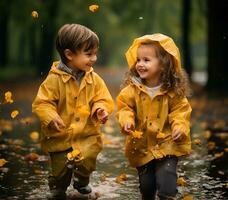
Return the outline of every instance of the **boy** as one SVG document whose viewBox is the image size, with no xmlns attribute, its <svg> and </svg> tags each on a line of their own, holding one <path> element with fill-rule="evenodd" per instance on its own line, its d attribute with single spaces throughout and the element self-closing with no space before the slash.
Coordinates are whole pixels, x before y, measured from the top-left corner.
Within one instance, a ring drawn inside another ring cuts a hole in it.
<svg viewBox="0 0 228 200">
<path fill-rule="evenodd" d="M 48 180 L 52 197 L 56 199 L 64 199 L 66 196 L 66 191 L 71 182 L 73 176 L 73 186 L 80 194 L 88 194 L 92 191 L 89 185 L 89 180 L 90 174 L 95 170 L 97 154 L 102 150 L 102 143 L 100 131 L 100 123 L 104 124 L 113 110 L 114 104 L 111 96 L 103 80 L 94 72 L 92 67 L 97 59 L 97 52 L 99 45 L 99 40 L 96 34 L 92 31 L 84 26 L 77 24 L 66 24 L 59 30 L 56 42 L 56 47 L 61 58 L 61 62 L 54 62 L 48 75 L 40 87 L 37 95 L 32 105 L 32 109 L 38 116 L 41 122 L 41 144 L 43 149 L 50 154 L 51 172 Z M 73 165 L 68 165 L 68 159 L 76 150 L 81 157 L 74 162 Z"/>
</svg>

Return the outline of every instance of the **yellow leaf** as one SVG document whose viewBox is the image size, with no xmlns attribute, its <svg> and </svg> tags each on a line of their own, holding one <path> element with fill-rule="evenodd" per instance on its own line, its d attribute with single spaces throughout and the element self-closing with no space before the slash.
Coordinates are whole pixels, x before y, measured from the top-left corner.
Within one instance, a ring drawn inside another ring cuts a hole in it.
<svg viewBox="0 0 228 200">
<path fill-rule="evenodd" d="M 180 186 L 186 186 L 187 184 L 184 178 L 183 177 L 179 177 L 177 180 L 177 185 Z"/>
<path fill-rule="evenodd" d="M 200 139 L 194 139 L 193 144 L 199 145 L 203 144 L 202 143 Z"/>
<path fill-rule="evenodd" d="M 204 138 L 209 139 L 211 136 L 211 132 L 208 130 L 204 132 Z"/>
<path fill-rule="evenodd" d="M 0 159 L 0 167 L 4 166 L 8 161 L 7 161 L 4 159 Z"/>
<path fill-rule="evenodd" d="M 67 156 L 68 160 L 75 160 L 73 159 L 79 160 L 83 159 L 83 156 L 82 158 L 81 153 L 79 149 L 74 149 L 73 151 L 68 153 Z"/>
<path fill-rule="evenodd" d="M 35 131 L 34 131 L 30 133 L 30 138 L 35 141 L 39 139 L 39 133 Z"/>
<path fill-rule="evenodd" d="M 97 12 L 99 8 L 99 6 L 95 4 L 89 6 L 89 10 L 92 12 Z"/>
<path fill-rule="evenodd" d="M 72 123 L 70 126 L 70 128 L 75 129 L 77 128 L 77 124 L 76 123 Z"/>
<path fill-rule="evenodd" d="M 184 196 L 182 200 L 193 200 L 193 197 L 189 195 L 185 195 L 187 196 Z"/>
<path fill-rule="evenodd" d="M 127 180 L 127 177 L 125 173 L 122 174 L 117 177 L 116 176 L 116 181 L 114 182 L 121 184 L 119 183 L 123 183 L 122 182 Z"/>
<path fill-rule="evenodd" d="M 32 161 L 36 161 L 39 157 L 40 156 L 36 153 L 33 153 L 33 152 L 25 156 L 25 159 Z"/>
<path fill-rule="evenodd" d="M 109 133 L 113 133 L 114 131 L 113 127 L 109 126 L 105 126 L 104 128 L 104 132 Z"/>
<path fill-rule="evenodd" d="M 11 118 L 15 118 L 19 113 L 19 111 L 17 110 L 15 110 L 11 112 Z"/>
<path fill-rule="evenodd" d="M 156 137 L 158 139 L 164 139 L 165 137 L 165 133 L 159 132 Z"/>
<path fill-rule="evenodd" d="M 140 139 L 142 137 L 143 133 L 144 132 L 138 131 L 134 130 L 136 131 L 132 131 L 132 136 L 135 138 Z"/>
<path fill-rule="evenodd" d="M 38 18 L 39 15 L 37 11 L 32 11 L 31 16 L 34 18 Z"/>
<path fill-rule="evenodd" d="M 12 93 L 9 91 L 8 90 L 5 94 L 5 102 L 7 103 L 11 103 L 9 104 L 13 103 L 12 97 Z"/>
</svg>

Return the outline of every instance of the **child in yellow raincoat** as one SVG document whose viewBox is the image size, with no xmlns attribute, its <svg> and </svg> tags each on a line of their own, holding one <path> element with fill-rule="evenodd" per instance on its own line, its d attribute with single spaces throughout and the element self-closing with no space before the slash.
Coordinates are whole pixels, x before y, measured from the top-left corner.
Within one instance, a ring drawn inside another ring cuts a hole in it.
<svg viewBox="0 0 228 200">
<path fill-rule="evenodd" d="M 111 96 L 103 80 L 94 71 L 92 67 L 97 59 L 97 53 L 99 45 L 99 40 L 96 34 L 86 27 L 78 24 L 66 24 L 59 30 L 56 42 L 56 47 L 61 58 L 60 62 L 54 62 L 48 75 L 39 88 L 38 93 L 32 105 L 32 110 L 39 116 L 41 123 L 41 142 L 43 149 L 49 153 L 51 166 L 51 173 L 49 177 L 49 185 L 51 193 L 51 198 L 64 199 L 66 195 L 67 188 L 70 184 L 73 176 L 73 186 L 79 193 L 86 194 L 91 193 L 91 188 L 88 184 L 90 175 L 95 169 L 97 156 L 102 148 L 102 142 L 100 130 L 100 124 L 106 122 L 109 114 L 113 111 L 114 104 Z"/>
<path fill-rule="evenodd" d="M 151 200 L 156 198 L 156 192 L 160 199 L 175 199 L 177 188 L 176 184 L 177 178 L 176 168 L 179 156 L 188 155 L 191 151 L 190 128 L 190 123 L 191 107 L 186 97 L 190 92 L 187 75 L 181 67 L 180 54 L 178 49 L 172 39 L 165 35 L 157 33 L 136 38 L 126 53 L 126 56 L 130 70 L 127 75 L 124 86 L 117 98 L 117 104 L 118 108 L 117 117 L 122 131 L 126 136 L 126 147 L 125 152 L 131 166 L 136 167 L 138 172 L 140 189 L 143 200 Z"/>
</svg>

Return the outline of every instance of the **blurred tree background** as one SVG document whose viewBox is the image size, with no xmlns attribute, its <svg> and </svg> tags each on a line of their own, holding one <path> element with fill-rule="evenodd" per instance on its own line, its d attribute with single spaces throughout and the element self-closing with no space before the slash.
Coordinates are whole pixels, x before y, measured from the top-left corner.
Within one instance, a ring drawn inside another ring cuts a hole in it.
<svg viewBox="0 0 228 200">
<path fill-rule="evenodd" d="M 227 78 L 226 71 L 227 64 L 225 60 L 228 51 L 224 49 L 227 45 L 228 1 L 224 0 L 217 1 L 213 0 L 122 0 L 43 0 L 1 0 L 0 5 L 1 12 L 0 17 L 0 80 L 8 80 L 19 76 L 28 77 L 34 77 L 44 75 L 47 73 L 53 60 L 59 59 L 54 45 L 57 32 L 60 27 L 66 23 L 77 23 L 82 24 L 90 28 L 97 33 L 100 38 L 100 48 L 98 59 L 97 66 L 108 67 L 122 67 L 127 65 L 124 54 L 134 38 L 147 34 L 159 32 L 166 34 L 173 38 L 180 48 L 182 57 L 182 63 L 189 75 L 194 78 L 195 72 L 199 72 L 198 79 L 207 79 L 206 88 L 210 90 L 218 89 L 222 91 L 226 91 Z M 93 13 L 88 9 L 91 4 L 99 5 L 98 11 Z M 39 15 L 37 19 L 31 16 L 32 11 L 37 11 Z"/>
</svg>

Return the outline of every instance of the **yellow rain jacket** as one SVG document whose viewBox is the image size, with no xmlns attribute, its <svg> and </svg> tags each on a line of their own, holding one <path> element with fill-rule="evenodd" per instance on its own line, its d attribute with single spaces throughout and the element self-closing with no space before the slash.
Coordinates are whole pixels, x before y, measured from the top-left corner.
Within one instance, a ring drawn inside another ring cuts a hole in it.
<svg viewBox="0 0 228 200">
<path fill-rule="evenodd" d="M 102 147 L 102 143 L 99 123 L 94 115 L 95 111 L 99 108 L 106 110 L 109 114 L 113 111 L 114 105 L 112 98 L 104 82 L 92 69 L 84 75 L 79 87 L 76 81 L 75 77 L 61 70 L 57 69 L 58 62 L 54 62 L 50 71 L 47 77 L 41 85 L 37 95 L 32 105 L 32 111 L 37 114 L 41 121 L 41 143 L 44 150 L 48 152 L 55 152 L 64 151 L 72 147 L 74 149 L 79 148 L 84 158 L 84 162 L 88 171 L 93 171 L 95 168 L 96 158 Z M 64 121 L 66 126 L 63 132 L 55 132 L 47 127 L 51 120 L 58 116 Z"/>
<path fill-rule="evenodd" d="M 154 159 L 158 159 L 170 155 L 180 156 L 189 154 L 191 151 L 190 126 L 190 117 L 192 109 L 186 97 L 177 97 L 174 92 L 159 90 L 153 98 L 150 97 L 144 85 L 139 81 L 132 80 L 134 81 L 130 84 L 121 91 L 117 98 L 117 104 L 118 110 L 116 115 L 122 129 L 126 123 L 133 123 L 135 130 L 140 131 L 143 133 L 141 138 L 135 138 L 130 135 L 126 136 L 125 152 L 132 167 L 137 167 L 143 165 Z M 133 44 L 126 53 L 127 60 L 130 68 L 134 67 L 136 60 L 136 54 L 138 46 L 143 42 L 149 40 L 154 41 L 158 41 L 164 49 L 172 55 L 173 55 L 176 60 L 176 70 L 179 71 L 181 66 L 179 50 L 171 39 L 171 38 L 161 34 L 156 34 L 152 35 L 149 35 L 136 39 Z M 177 129 L 182 131 L 186 134 L 181 141 L 177 142 L 173 141 L 171 135 L 172 131 Z"/>
</svg>

